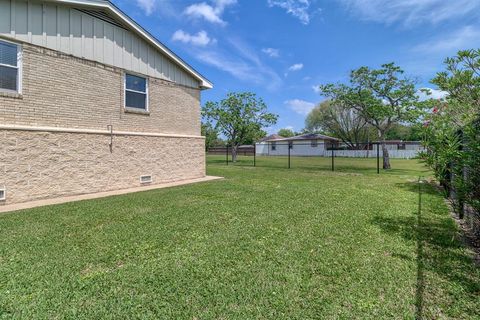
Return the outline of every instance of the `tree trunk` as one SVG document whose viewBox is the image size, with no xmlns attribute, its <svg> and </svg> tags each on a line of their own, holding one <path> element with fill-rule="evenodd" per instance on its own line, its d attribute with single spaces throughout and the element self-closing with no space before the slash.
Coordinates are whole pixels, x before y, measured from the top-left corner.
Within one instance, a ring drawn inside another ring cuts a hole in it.
<svg viewBox="0 0 480 320">
<path fill-rule="evenodd" d="M 237 157 L 238 145 L 232 145 L 232 151 L 231 149 L 232 158 L 232 162 L 236 162 L 237 161 Z"/>
<path fill-rule="evenodd" d="M 391 167 L 389 157 L 389 153 L 386 144 L 385 139 L 382 139 L 382 145 L 383 163 L 383 169 L 391 169 Z"/>
<path fill-rule="evenodd" d="M 389 157 L 389 153 L 387 148 L 385 139 L 384 134 L 385 133 L 380 130 L 378 130 L 378 133 L 379 139 L 381 142 L 382 149 L 383 163 L 383 169 L 391 169 L 390 161 Z"/>
</svg>

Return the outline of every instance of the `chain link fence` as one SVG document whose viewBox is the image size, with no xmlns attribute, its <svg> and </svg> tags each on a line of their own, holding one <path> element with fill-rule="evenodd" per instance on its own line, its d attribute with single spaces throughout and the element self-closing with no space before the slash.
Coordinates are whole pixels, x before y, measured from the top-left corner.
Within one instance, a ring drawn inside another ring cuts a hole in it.
<svg viewBox="0 0 480 320">
<path fill-rule="evenodd" d="M 458 161 L 452 161 L 447 170 L 448 179 L 444 182 L 444 186 L 460 219 L 464 219 L 465 222 L 478 239 L 480 239 L 480 118 L 470 126 L 459 132 L 461 139 L 461 143 L 458 150 L 459 154 Z"/>
<path fill-rule="evenodd" d="M 221 163 L 228 165 L 281 168 L 289 169 L 296 168 L 336 171 L 375 171 L 380 174 L 382 152 L 380 143 L 364 143 L 349 147 L 345 146 L 341 147 L 335 144 L 315 142 L 269 142 L 262 144 L 257 144 L 253 146 L 242 146 L 237 149 L 236 154 L 231 146 L 211 148 L 208 152 L 210 162 Z M 394 154 L 399 151 L 404 152 L 407 156 L 403 155 L 402 158 L 416 157 L 416 152 L 410 152 L 407 150 L 397 150 L 392 148 L 389 152 Z"/>
</svg>

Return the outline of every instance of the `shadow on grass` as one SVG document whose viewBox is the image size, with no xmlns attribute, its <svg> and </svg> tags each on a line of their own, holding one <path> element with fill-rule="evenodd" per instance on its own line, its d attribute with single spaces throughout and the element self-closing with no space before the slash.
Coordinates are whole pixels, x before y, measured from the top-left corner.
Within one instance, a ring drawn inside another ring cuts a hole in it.
<svg viewBox="0 0 480 320">
<path fill-rule="evenodd" d="M 416 182 L 406 182 L 404 183 L 397 183 L 396 182 L 395 187 L 402 189 L 406 191 L 410 191 L 418 194 L 418 183 Z M 434 187 L 427 185 L 423 187 L 422 188 L 422 194 L 426 194 L 436 196 L 440 196 L 440 194 Z"/>
<path fill-rule="evenodd" d="M 417 212 L 413 212 L 410 217 L 389 217 L 377 216 L 371 222 L 382 229 L 385 233 L 402 238 L 408 241 L 415 241 L 417 246 L 416 251 L 417 279 L 415 305 L 416 309 L 416 319 L 423 319 L 425 308 L 425 291 L 428 286 L 437 286 L 437 283 L 425 283 L 425 273 L 432 273 L 449 282 L 452 287 L 456 288 L 461 287 L 463 294 L 462 299 L 467 300 L 471 299 L 474 304 L 480 292 L 480 282 L 471 257 L 464 249 L 462 244 L 457 238 L 457 230 L 454 222 L 441 206 L 444 202 L 442 197 L 431 185 L 423 185 L 422 194 L 419 198 L 419 207 Z M 412 182 L 398 185 L 402 188 L 418 193 L 418 183 Z M 458 298 L 455 293 L 449 292 L 453 301 Z M 412 258 L 402 255 L 395 255 L 401 258 L 410 260 Z M 435 305 L 438 301 L 426 301 L 431 305 Z"/>
</svg>

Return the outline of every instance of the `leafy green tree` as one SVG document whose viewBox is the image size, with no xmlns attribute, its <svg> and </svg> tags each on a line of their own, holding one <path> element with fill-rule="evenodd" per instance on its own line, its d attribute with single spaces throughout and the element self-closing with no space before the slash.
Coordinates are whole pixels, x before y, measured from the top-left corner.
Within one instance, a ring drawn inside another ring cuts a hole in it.
<svg viewBox="0 0 480 320">
<path fill-rule="evenodd" d="M 361 143 L 369 141 L 372 134 L 371 128 L 365 120 L 365 119 L 358 114 L 358 112 L 339 103 L 335 103 L 330 100 L 325 100 L 315 107 L 308 115 L 305 122 L 307 130 L 314 132 L 321 132 L 339 138 L 351 148 L 358 149 L 361 147 Z"/>
<path fill-rule="evenodd" d="M 385 141 L 386 139 L 386 134 L 392 126 L 397 123 L 406 123 L 418 121 L 423 112 L 424 106 L 419 100 L 415 86 L 415 81 L 404 76 L 404 71 L 393 63 L 381 65 L 381 69 L 372 69 L 368 67 L 362 67 L 351 72 L 349 84 L 328 84 L 320 86 L 320 92 L 325 96 L 331 99 L 334 103 L 338 103 L 346 108 L 354 110 L 369 124 L 376 129 L 378 138 L 382 145 L 383 161 L 383 169 L 391 169 L 388 152 Z"/>
<path fill-rule="evenodd" d="M 453 125 L 457 127 L 461 127 L 475 120 L 479 116 L 480 108 L 480 49 L 475 50 L 467 50 L 459 51 L 457 56 L 445 59 L 446 71 L 440 72 L 431 82 L 436 85 L 442 90 L 448 92 L 447 101 L 449 107 L 443 111 L 447 112 Z"/>
<path fill-rule="evenodd" d="M 202 123 L 201 126 L 201 135 L 205 137 L 205 146 L 207 152 L 210 148 L 211 148 L 218 145 L 219 144 L 218 131 L 213 127 L 211 123 Z"/>
<path fill-rule="evenodd" d="M 422 140 L 422 132 L 423 132 L 421 123 L 417 123 L 410 125 L 398 124 L 394 124 L 386 134 L 386 139 L 389 140 L 417 141 Z"/>
<path fill-rule="evenodd" d="M 202 109 L 202 116 L 208 122 L 228 139 L 228 143 L 232 148 L 232 160 L 235 162 L 237 158 L 237 150 L 240 145 L 253 142 L 259 139 L 265 135 L 265 131 L 262 130 L 263 127 L 274 125 L 279 117 L 275 114 L 269 113 L 266 105 L 263 99 L 257 97 L 254 93 L 246 92 L 239 93 L 228 93 L 225 99 L 218 102 L 208 101 Z"/>
<path fill-rule="evenodd" d="M 286 128 L 282 128 L 284 129 L 280 129 L 277 134 L 283 137 L 287 138 L 292 137 L 296 135 L 294 131 L 290 129 Z"/>
<path fill-rule="evenodd" d="M 437 178 L 446 188 L 447 192 L 451 188 L 455 189 L 454 203 L 460 214 L 461 219 L 463 216 L 463 202 L 467 203 L 480 212 L 480 49 L 459 51 L 457 56 L 445 59 L 446 70 L 439 73 L 431 82 L 448 93 L 445 101 L 438 101 L 425 123 L 425 142 L 427 149 L 425 156 L 427 162 L 434 171 Z"/>
</svg>

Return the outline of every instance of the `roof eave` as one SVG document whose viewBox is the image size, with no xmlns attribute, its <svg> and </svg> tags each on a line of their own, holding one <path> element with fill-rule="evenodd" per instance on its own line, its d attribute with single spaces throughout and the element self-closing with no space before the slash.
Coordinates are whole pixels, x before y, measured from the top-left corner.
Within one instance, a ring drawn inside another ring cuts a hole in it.
<svg viewBox="0 0 480 320">
<path fill-rule="evenodd" d="M 213 83 L 199 73 L 164 45 L 147 31 L 116 6 L 107 0 L 47 0 L 47 1 L 79 5 L 87 7 L 92 7 L 106 9 L 120 18 L 125 23 L 171 59 L 198 80 L 200 84 L 199 87 L 202 89 L 213 89 Z"/>
</svg>

